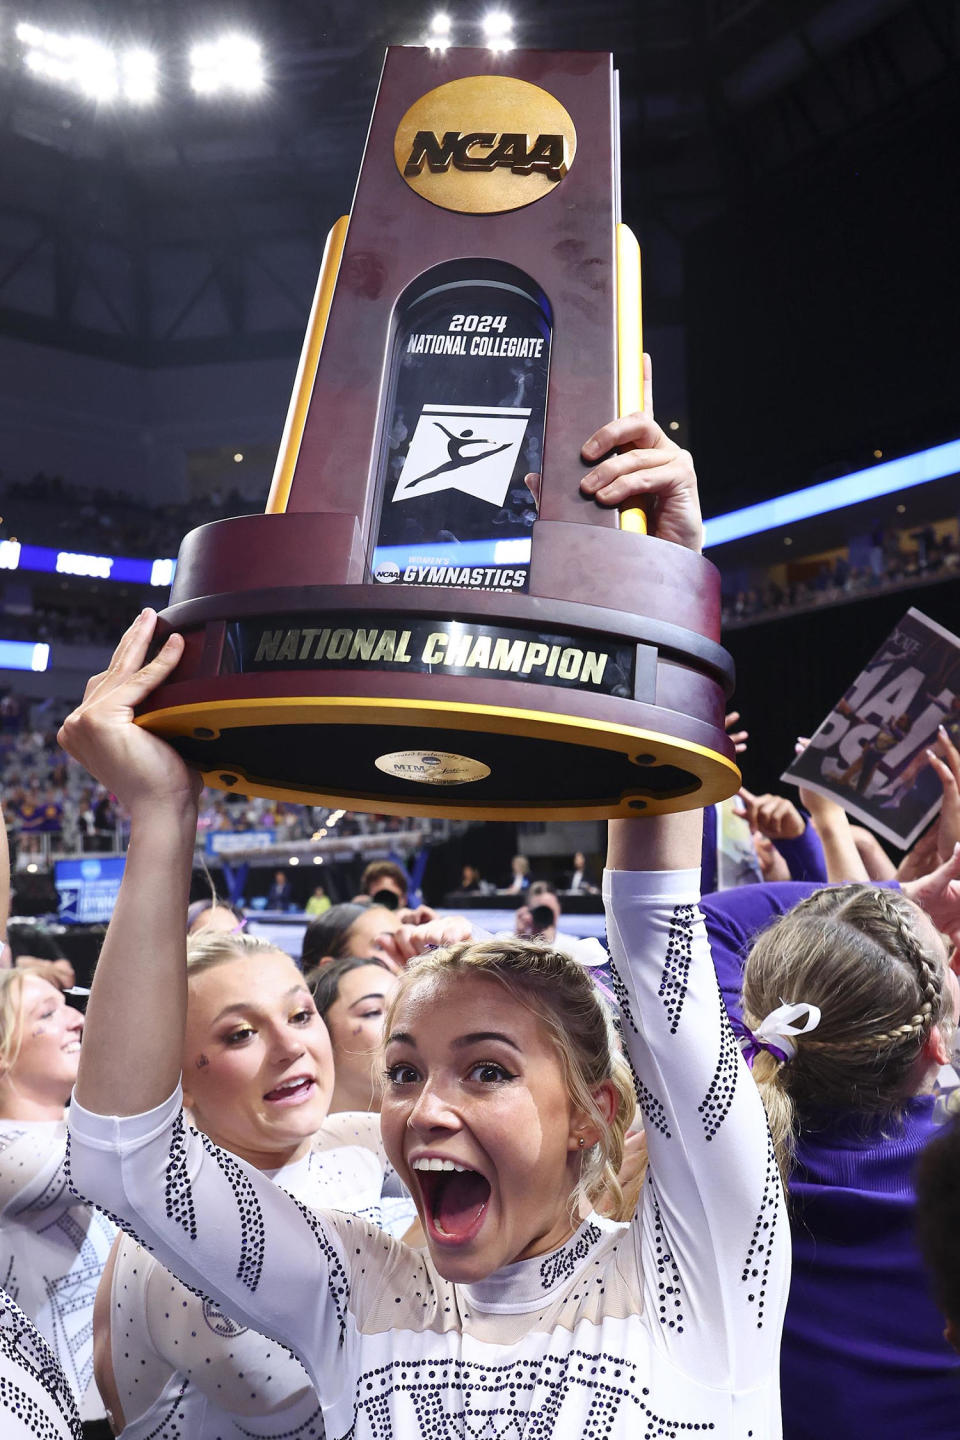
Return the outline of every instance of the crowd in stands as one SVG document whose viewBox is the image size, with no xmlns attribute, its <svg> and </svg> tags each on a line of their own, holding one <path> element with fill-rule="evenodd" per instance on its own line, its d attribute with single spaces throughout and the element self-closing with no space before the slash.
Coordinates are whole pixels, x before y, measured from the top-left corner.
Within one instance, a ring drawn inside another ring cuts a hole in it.
<svg viewBox="0 0 960 1440">
<path fill-rule="evenodd" d="M 95 591 L 89 583 L 79 585 L 73 582 L 63 582 L 64 592 L 59 603 L 45 594 L 40 600 L 33 593 L 29 606 L 25 605 L 19 610 L 8 603 L 4 607 L 2 639 L 110 648 L 138 607 L 130 598 L 127 587 L 98 585 Z"/>
<path fill-rule="evenodd" d="M 200 524 L 261 509 L 235 488 L 226 493 L 216 489 L 187 502 L 162 501 L 152 505 L 106 489 L 74 484 L 57 475 L 49 476 L 41 472 L 24 482 L 8 481 L 0 491 L 3 518 L 0 538 L 15 538 L 28 543 L 85 552 L 151 559 L 176 557 L 183 534 Z"/>
<path fill-rule="evenodd" d="M 53 850 L 64 854 L 112 851 L 125 848 L 130 820 L 122 806 L 59 748 L 56 733 L 75 701 L 30 698 L 10 691 L 0 695 L 0 793 L 3 797 L 6 824 L 17 843 L 18 862 L 22 865 L 41 853 L 40 837 L 49 836 Z M 202 845 L 211 832 L 270 832 L 273 844 L 308 841 L 318 835 L 328 818 L 329 809 L 203 789 L 198 820 L 198 844 Z M 340 814 L 336 823 L 336 836 L 346 842 L 359 836 L 393 835 L 410 828 L 410 821 L 400 816 L 347 811 Z M 440 835 L 446 822 L 417 821 L 417 828 Z"/>
<path fill-rule="evenodd" d="M 850 544 L 826 556 L 802 557 L 778 562 L 749 573 L 724 573 L 722 615 L 724 629 L 829 605 L 833 605 L 879 593 L 960 574 L 960 552 L 956 519 L 910 531 L 886 530 Z"/>
</svg>

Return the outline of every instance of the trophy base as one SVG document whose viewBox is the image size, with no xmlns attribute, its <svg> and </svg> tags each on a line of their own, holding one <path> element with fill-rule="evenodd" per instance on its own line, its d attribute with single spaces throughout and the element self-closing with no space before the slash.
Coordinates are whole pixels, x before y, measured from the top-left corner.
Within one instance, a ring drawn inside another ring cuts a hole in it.
<svg viewBox="0 0 960 1440">
<path fill-rule="evenodd" d="M 733 679 L 731 658 L 708 634 L 718 586 L 715 570 L 699 556 L 645 536 L 615 532 L 596 550 L 589 526 L 546 525 L 533 551 L 542 573 L 532 581 L 577 597 L 577 591 L 629 594 L 641 613 L 542 594 L 350 582 L 349 568 L 363 565 L 354 516 L 289 514 L 215 522 L 184 540 L 171 605 L 160 615 L 157 644 L 174 629 L 184 635 L 185 649 L 175 673 L 141 706 L 137 722 L 168 739 L 212 787 L 249 795 L 393 814 L 504 820 L 626 817 L 697 808 L 734 794 L 741 781 L 722 717 Z M 333 583 L 316 584 L 315 575 L 333 569 Z"/>
<path fill-rule="evenodd" d="M 139 721 L 171 742 L 213 788 L 277 799 L 393 814 L 505 820 L 561 820 L 655 815 L 708 805 L 735 792 L 741 782 L 737 768 L 726 756 L 704 745 L 655 730 L 568 716 L 479 704 L 447 703 L 379 697 L 286 695 L 260 698 L 211 700 L 159 709 Z"/>
</svg>

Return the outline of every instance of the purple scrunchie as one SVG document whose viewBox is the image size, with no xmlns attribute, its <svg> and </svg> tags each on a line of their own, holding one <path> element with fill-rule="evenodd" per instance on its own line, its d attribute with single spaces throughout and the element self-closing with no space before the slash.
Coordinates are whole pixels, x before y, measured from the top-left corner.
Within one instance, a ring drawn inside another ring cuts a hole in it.
<svg viewBox="0 0 960 1440">
<path fill-rule="evenodd" d="M 743 1055 L 748 1067 L 752 1069 L 755 1060 L 760 1051 L 764 1050 L 771 1054 L 781 1065 L 789 1062 L 790 1057 L 785 1051 L 769 1042 L 759 1039 L 742 1020 L 729 1016 L 731 1026 L 740 1046 Z"/>
</svg>

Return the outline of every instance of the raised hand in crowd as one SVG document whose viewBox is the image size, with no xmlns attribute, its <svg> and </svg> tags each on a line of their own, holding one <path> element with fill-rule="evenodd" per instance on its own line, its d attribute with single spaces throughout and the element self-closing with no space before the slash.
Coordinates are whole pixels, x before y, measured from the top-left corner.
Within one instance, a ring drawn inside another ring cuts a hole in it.
<svg viewBox="0 0 960 1440">
<path fill-rule="evenodd" d="M 868 881 L 870 877 L 854 838 L 847 813 L 836 801 L 814 790 L 800 787 L 799 798 L 808 812 L 822 844 L 829 883 Z"/>
<path fill-rule="evenodd" d="M 960 841 L 952 855 L 935 869 L 913 880 L 901 881 L 901 888 L 904 894 L 927 913 L 939 932 L 951 941 L 954 948 L 951 965 L 960 974 Z"/>
<path fill-rule="evenodd" d="M 941 862 L 949 857 L 960 840 L 960 754 L 943 725 L 938 728 L 938 746 L 942 754 L 932 747 L 926 751 L 928 760 L 941 782 L 943 797 L 936 833 L 937 854 Z"/>
<path fill-rule="evenodd" d="M 863 825 L 851 824 L 847 816 L 850 834 L 865 868 L 867 876 L 871 882 L 880 882 L 895 879 L 897 872 L 896 867 L 877 837 Z"/>
<path fill-rule="evenodd" d="M 896 868 L 896 878 L 901 882 L 917 880 L 935 870 L 939 864 L 950 858 L 960 837 L 960 797 L 957 792 L 960 779 L 960 755 L 942 726 L 937 743 L 943 753 L 942 757 L 932 746 L 926 752 L 927 760 L 941 781 L 943 796 L 940 815 L 914 843 Z"/>
<path fill-rule="evenodd" d="M 747 730 L 734 731 L 733 727 L 740 721 L 741 715 L 739 711 L 735 710 L 725 714 L 725 729 L 735 749 L 735 753 L 740 754 L 746 751 L 749 734 Z"/>
<path fill-rule="evenodd" d="M 939 862 L 937 839 L 937 823 L 934 822 L 922 833 L 903 857 L 896 869 L 895 878 L 902 883 L 915 880 L 929 873 L 936 868 Z"/>
<path fill-rule="evenodd" d="M 378 955 L 393 973 L 400 973 L 412 959 L 428 950 L 469 941 L 472 937 L 472 928 L 469 921 L 461 916 L 452 916 L 440 919 L 434 919 L 424 924 L 402 924 L 396 931 L 380 936 Z"/>
<path fill-rule="evenodd" d="M 806 821 L 788 798 L 770 793 L 756 796 L 745 787 L 741 787 L 738 797 L 743 807 L 743 814 L 751 830 L 772 840 L 800 838 L 806 829 Z"/>
<path fill-rule="evenodd" d="M 775 844 L 777 840 L 796 839 L 803 835 L 806 827 L 804 819 L 788 799 L 770 793 L 758 796 L 742 786 L 737 797 L 742 816 L 748 823 L 762 879 L 766 883 L 779 883 L 791 879 L 790 866 Z"/>
<path fill-rule="evenodd" d="M 434 909 L 427 905 L 421 904 L 415 907 L 401 907 L 398 912 L 399 917 L 402 923 L 407 926 L 419 926 L 428 924 L 438 918 Z"/>
<path fill-rule="evenodd" d="M 872 877 L 861 852 L 846 812 L 837 801 L 815 790 L 800 786 L 799 797 L 821 842 L 828 881 L 832 883 L 866 881 Z M 809 743 L 808 737 L 799 737 L 795 746 L 796 753 L 800 755 Z"/>
<path fill-rule="evenodd" d="M 76 976 L 71 962 L 65 957 L 52 960 L 28 955 L 20 955 L 15 962 L 16 968 L 35 975 L 55 985 L 62 990 L 72 989 L 76 982 Z"/>
</svg>

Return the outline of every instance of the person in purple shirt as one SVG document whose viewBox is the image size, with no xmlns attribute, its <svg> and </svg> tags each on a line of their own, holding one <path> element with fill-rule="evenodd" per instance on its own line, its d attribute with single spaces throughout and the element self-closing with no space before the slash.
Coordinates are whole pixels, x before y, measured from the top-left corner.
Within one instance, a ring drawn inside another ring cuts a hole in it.
<svg viewBox="0 0 960 1440">
<path fill-rule="evenodd" d="M 956 1350 L 960 1350 L 960 1244 L 957 1233 L 957 1217 L 960 1212 L 960 1118 L 954 1116 L 925 1150 L 917 1168 L 917 1202 L 919 1243 L 927 1264 L 931 1287 L 945 1318 L 944 1339 Z"/>
<path fill-rule="evenodd" d="M 702 901 L 720 986 L 768 1107 L 776 1148 L 788 1181 L 793 1245 L 793 1279 L 784 1330 L 781 1374 L 785 1440 L 817 1440 L 840 1433 L 877 1440 L 942 1440 L 960 1430 L 960 1361 L 943 1340 L 943 1323 L 928 1289 L 916 1241 L 913 1171 L 918 1155 L 937 1132 L 932 1088 L 938 1069 L 948 1058 L 960 1008 L 960 994 L 936 925 L 946 929 L 942 905 L 958 904 L 960 861 L 956 855 L 914 891 L 931 904 L 937 925 L 898 889 L 858 884 L 824 888 L 802 883 L 752 886 L 707 897 Z"/>
</svg>

